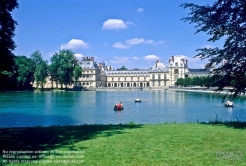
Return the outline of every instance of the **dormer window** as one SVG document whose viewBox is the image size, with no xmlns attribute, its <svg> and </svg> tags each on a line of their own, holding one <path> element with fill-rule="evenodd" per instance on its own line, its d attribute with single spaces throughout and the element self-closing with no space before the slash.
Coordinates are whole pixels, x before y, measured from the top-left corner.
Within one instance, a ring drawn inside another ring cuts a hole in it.
<svg viewBox="0 0 246 166">
<path fill-rule="evenodd" d="M 175 66 L 176 67 L 178 67 L 178 63 L 176 61 Z"/>
</svg>

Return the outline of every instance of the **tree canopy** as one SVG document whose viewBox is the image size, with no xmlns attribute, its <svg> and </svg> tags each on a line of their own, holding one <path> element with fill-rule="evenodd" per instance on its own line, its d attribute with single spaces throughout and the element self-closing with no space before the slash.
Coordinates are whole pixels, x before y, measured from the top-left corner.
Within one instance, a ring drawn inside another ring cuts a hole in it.
<svg viewBox="0 0 246 166">
<path fill-rule="evenodd" d="M 0 64 L 0 89 L 7 82 L 8 78 L 11 74 L 10 73 L 12 70 L 14 63 L 14 54 L 11 52 L 15 49 L 16 45 L 12 39 L 13 38 L 15 34 L 14 33 L 15 27 L 18 23 L 12 19 L 11 12 L 16 8 L 18 8 L 18 5 L 17 0 L 1 0 L 0 3 L 0 59 L 1 57 Z"/>
<path fill-rule="evenodd" d="M 116 69 L 119 70 L 129 70 L 124 66 L 120 67 L 122 68 Z"/>
<path fill-rule="evenodd" d="M 217 80 L 215 84 L 218 88 L 218 90 L 222 90 L 226 86 L 232 84 L 234 88 L 232 91 L 234 95 L 231 97 L 236 97 L 241 94 L 245 94 L 246 82 L 246 17 L 246 0 L 218 0 L 211 5 L 202 6 L 191 3 L 185 3 L 180 6 L 186 9 L 187 7 L 190 11 L 189 16 L 181 19 L 190 23 L 195 23 L 197 29 L 196 33 L 201 32 L 206 32 L 210 37 L 207 41 L 214 42 L 220 40 L 224 40 L 223 48 L 203 48 L 197 49 L 198 53 L 196 56 L 202 59 L 208 59 L 209 61 L 205 68 L 210 68 L 215 65 L 218 65 L 211 73 L 213 77 Z"/>
</svg>

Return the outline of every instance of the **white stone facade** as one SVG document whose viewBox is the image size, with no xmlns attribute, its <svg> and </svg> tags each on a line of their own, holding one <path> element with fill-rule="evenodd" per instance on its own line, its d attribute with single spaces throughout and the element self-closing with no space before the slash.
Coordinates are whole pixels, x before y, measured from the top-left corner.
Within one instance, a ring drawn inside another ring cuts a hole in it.
<svg viewBox="0 0 246 166">
<path fill-rule="evenodd" d="M 192 74 L 194 69 L 188 69 L 188 60 L 186 60 L 184 56 L 180 55 L 172 56 L 169 60 L 168 64 L 166 65 L 157 60 L 153 67 L 147 70 L 138 70 L 140 69 L 132 70 L 114 70 L 112 66 L 106 66 L 104 62 L 99 64 L 98 66 L 93 57 L 83 57 L 82 61 L 79 62 L 82 68 L 82 77 L 78 79 L 77 85 L 80 85 L 86 88 L 107 87 L 139 87 L 162 88 L 167 88 L 170 86 L 175 86 L 178 78 L 184 78 Z M 44 88 L 51 88 L 51 82 L 47 77 L 47 82 Z M 200 72 L 202 77 L 203 75 L 208 73 Z M 73 88 L 74 85 L 69 85 L 68 89 L 69 88 Z M 62 86 L 58 85 L 58 87 L 59 88 Z M 53 86 L 56 87 L 56 85 Z"/>
<path fill-rule="evenodd" d="M 185 56 L 179 55 L 175 55 L 177 56 L 172 56 L 170 60 L 169 58 L 169 74 L 170 86 L 175 86 L 176 83 L 178 78 L 185 78 L 185 75 L 188 71 L 188 62 L 187 58 L 185 61 Z"/>
</svg>

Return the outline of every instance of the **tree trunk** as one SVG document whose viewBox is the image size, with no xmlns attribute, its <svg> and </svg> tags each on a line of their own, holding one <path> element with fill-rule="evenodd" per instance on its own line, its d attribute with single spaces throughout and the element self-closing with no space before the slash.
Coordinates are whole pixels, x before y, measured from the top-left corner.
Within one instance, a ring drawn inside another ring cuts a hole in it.
<svg viewBox="0 0 246 166">
<path fill-rule="evenodd" d="M 54 80 L 52 76 L 52 78 L 52 90 L 53 88 L 53 82 Z"/>
</svg>

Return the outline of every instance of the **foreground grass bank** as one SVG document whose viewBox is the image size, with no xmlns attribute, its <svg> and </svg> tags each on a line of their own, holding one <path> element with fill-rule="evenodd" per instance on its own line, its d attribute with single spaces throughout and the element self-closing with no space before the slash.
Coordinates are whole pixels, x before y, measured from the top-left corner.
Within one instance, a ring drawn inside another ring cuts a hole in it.
<svg viewBox="0 0 246 166">
<path fill-rule="evenodd" d="M 19 164 L 17 165 L 33 165 L 37 163 L 41 165 L 104 165 L 116 165 L 120 166 L 125 165 L 149 165 L 228 165 L 246 165 L 246 146 L 245 142 L 246 138 L 246 123 L 240 122 L 235 123 L 203 124 L 167 124 L 145 125 L 130 124 L 126 125 L 91 125 L 58 127 L 40 127 L 18 128 L 0 129 L 0 150 L 2 151 L 1 162 L 11 161 L 13 156 L 15 160 L 27 162 L 32 161 L 33 163 Z M 21 155 L 10 151 L 22 151 Z M 27 150 L 34 151 L 28 154 Z M 8 165 L 6 162 L 1 164 Z M 29 158 L 31 155 L 32 159 Z"/>
</svg>

